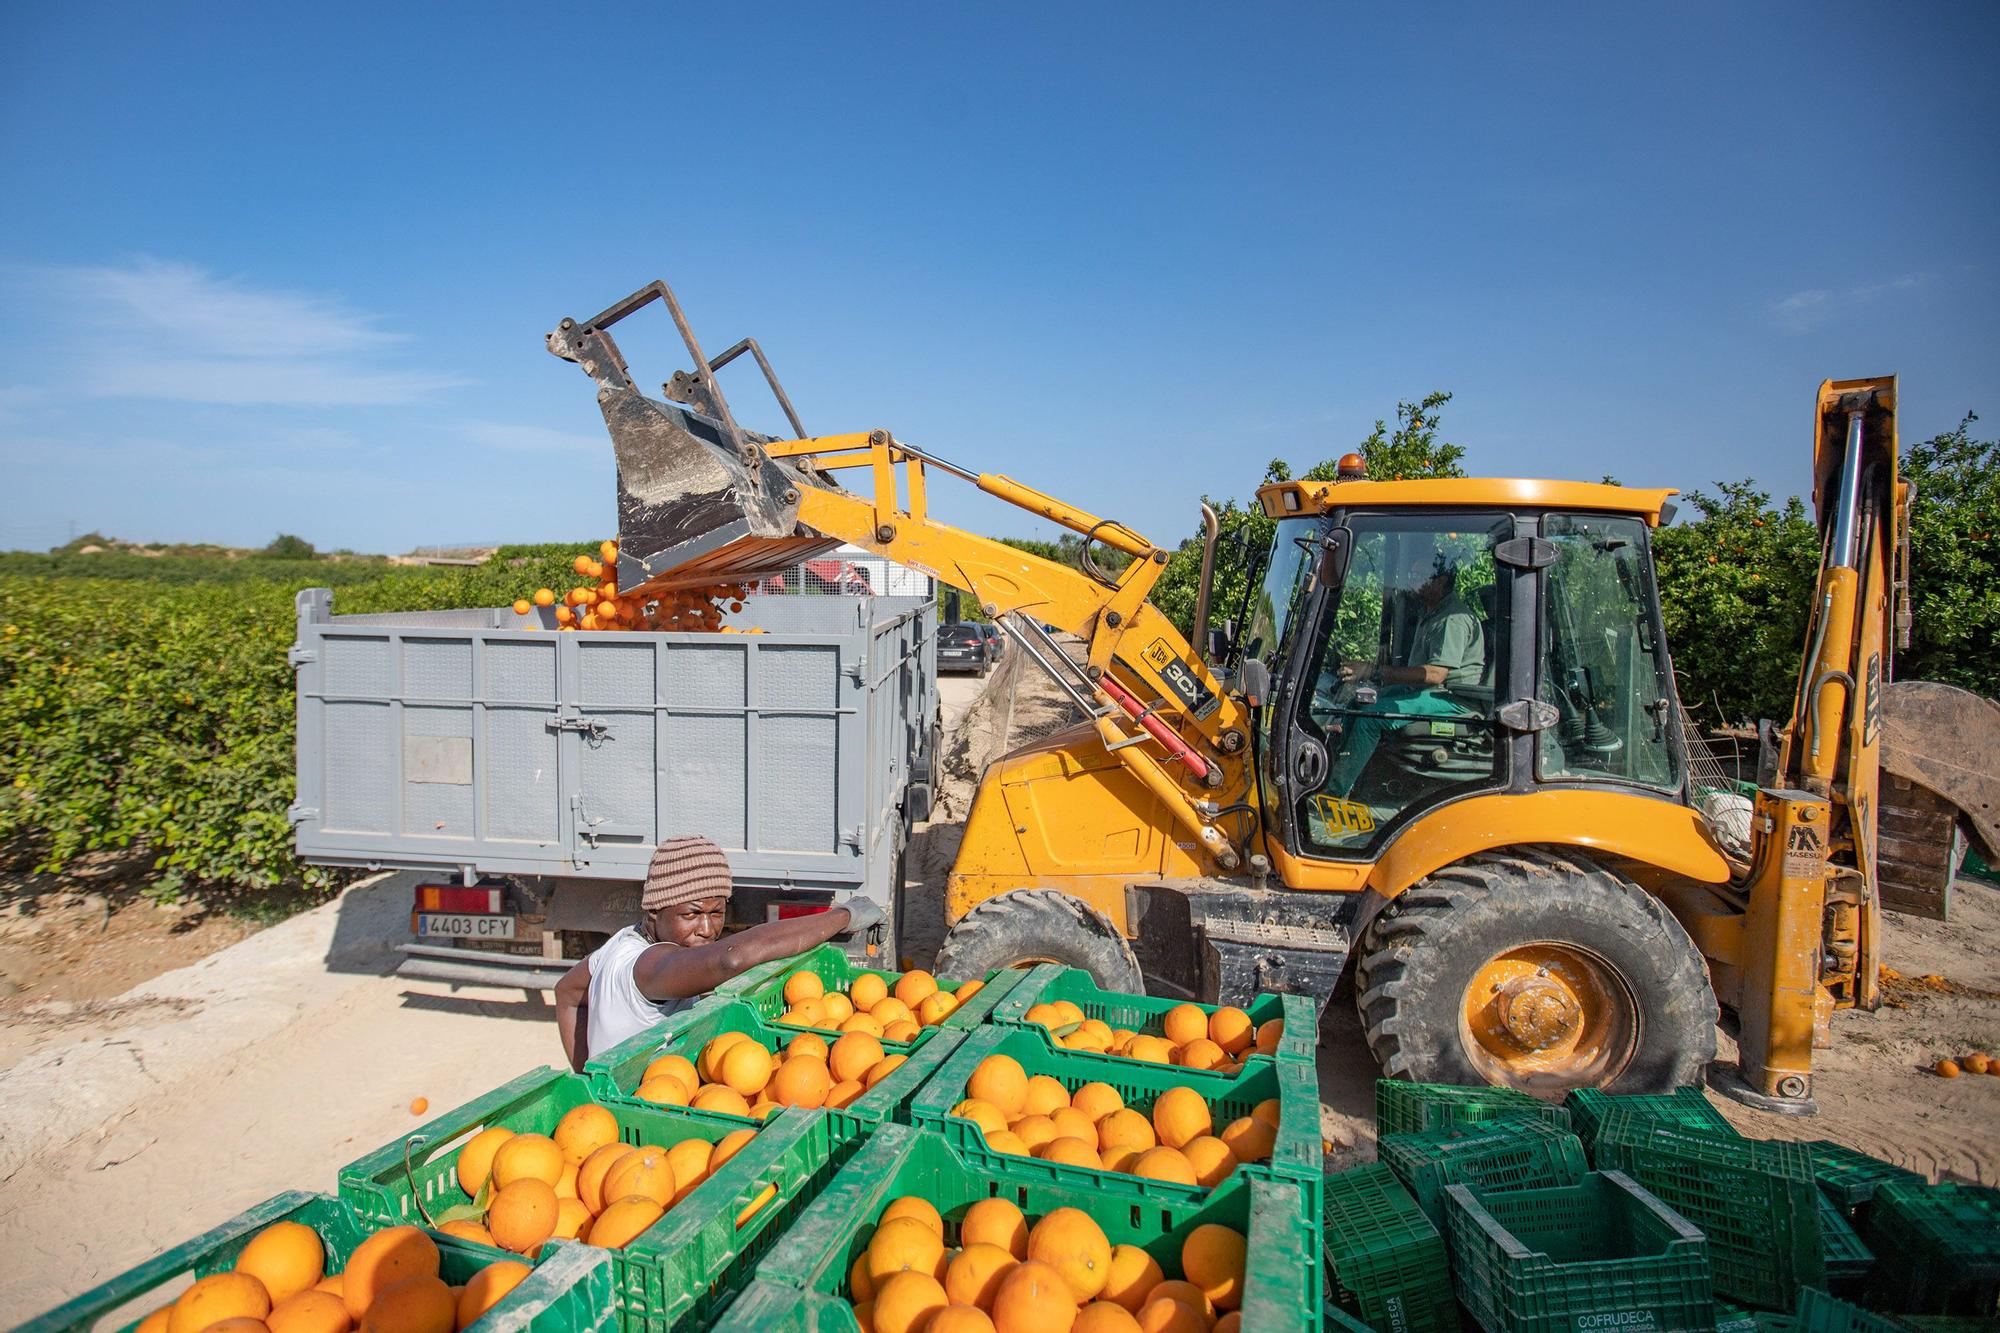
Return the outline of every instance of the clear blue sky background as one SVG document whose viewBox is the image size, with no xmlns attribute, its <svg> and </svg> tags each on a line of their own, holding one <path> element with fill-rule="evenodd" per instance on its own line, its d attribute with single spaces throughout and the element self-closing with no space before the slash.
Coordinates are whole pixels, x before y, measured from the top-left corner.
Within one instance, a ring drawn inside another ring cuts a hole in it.
<svg viewBox="0 0 2000 1333">
<path fill-rule="evenodd" d="M 589 314 L 658 275 L 676 284 L 710 350 L 759 335 L 812 431 L 891 428 L 950 457 L 1016 475 L 1169 540 L 1186 534 L 1199 495 L 1245 495 L 1273 455 L 1304 465 L 1347 449 L 1402 398 L 1451 389 L 1446 427 L 1474 470 L 1696 487 L 1747 475 L 1784 494 L 1804 485 L 1810 398 L 1820 377 L 1901 372 L 1906 440 L 1949 428 L 1970 408 L 2000 429 L 2000 5 L 1963 4 L 1599 6 L 785 5 L 7 5 L 0 19 L 0 312 L 0 547 L 45 547 L 92 527 L 130 538 L 260 543 L 282 528 L 328 548 L 595 537 L 613 526 L 611 459 L 585 378 L 540 345 L 558 317 Z M 654 382 L 671 370 L 664 318 L 626 346 Z M 977 497 L 944 512 L 991 531 L 1036 531 Z M 775 425 L 752 382 L 730 371 L 743 416 Z"/>
</svg>

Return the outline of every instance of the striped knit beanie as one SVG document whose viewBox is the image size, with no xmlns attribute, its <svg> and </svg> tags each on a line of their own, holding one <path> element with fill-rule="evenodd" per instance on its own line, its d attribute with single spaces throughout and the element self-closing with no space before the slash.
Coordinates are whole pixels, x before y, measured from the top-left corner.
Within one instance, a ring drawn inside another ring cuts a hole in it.
<svg viewBox="0 0 2000 1333">
<path fill-rule="evenodd" d="M 691 835 L 668 839 L 658 844 L 650 861 L 642 895 L 641 908 L 649 914 L 670 906 L 716 897 L 729 898 L 733 888 L 730 866 L 721 848 L 706 836 Z"/>
</svg>

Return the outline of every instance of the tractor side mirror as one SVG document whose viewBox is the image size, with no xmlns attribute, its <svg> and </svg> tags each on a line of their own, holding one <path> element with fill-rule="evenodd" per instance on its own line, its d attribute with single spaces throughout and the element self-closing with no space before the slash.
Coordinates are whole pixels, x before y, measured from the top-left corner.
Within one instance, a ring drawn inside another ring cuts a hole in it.
<svg viewBox="0 0 2000 1333">
<path fill-rule="evenodd" d="M 1331 528 L 1319 542 L 1319 553 L 1314 576 L 1315 587 L 1338 586 L 1344 581 L 1352 551 L 1352 531 L 1344 526 Z"/>
<path fill-rule="evenodd" d="M 1261 707 L 1269 692 L 1270 684 L 1269 668 L 1261 661 L 1251 658 L 1243 661 L 1240 666 L 1238 678 L 1239 692 L 1248 706 L 1253 709 Z"/>
<path fill-rule="evenodd" d="M 1224 622 L 1221 626 L 1208 628 L 1205 648 L 1206 656 L 1210 661 L 1219 662 L 1226 660 L 1234 645 L 1236 628 L 1236 622 L 1232 619 Z"/>
</svg>

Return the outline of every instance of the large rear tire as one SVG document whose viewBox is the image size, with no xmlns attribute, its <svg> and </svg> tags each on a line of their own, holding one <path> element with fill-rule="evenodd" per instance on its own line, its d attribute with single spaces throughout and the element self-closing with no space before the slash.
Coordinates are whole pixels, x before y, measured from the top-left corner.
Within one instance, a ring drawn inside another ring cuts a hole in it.
<svg viewBox="0 0 2000 1333">
<path fill-rule="evenodd" d="M 1387 1076 L 1460 1085 L 1496 1084 L 1550 1097 L 1583 1085 L 1624 1093 L 1659 1093 L 1698 1083 L 1715 1054 L 1716 1001 L 1702 956 L 1666 908 L 1631 879 L 1567 849 L 1522 849 L 1480 854 L 1434 872 L 1391 903 L 1363 933 L 1356 971 L 1357 1004 L 1371 1049 Z"/>
<path fill-rule="evenodd" d="M 1026 968 L 1046 961 L 1085 969 L 1102 988 L 1143 994 L 1143 977 L 1132 948 L 1109 919 L 1082 900 L 1055 890 L 1023 889 L 1002 893 L 979 904 L 950 930 L 937 957 L 937 973 L 952 978 L 976 978 L 995 968 Z"/>
</svg>

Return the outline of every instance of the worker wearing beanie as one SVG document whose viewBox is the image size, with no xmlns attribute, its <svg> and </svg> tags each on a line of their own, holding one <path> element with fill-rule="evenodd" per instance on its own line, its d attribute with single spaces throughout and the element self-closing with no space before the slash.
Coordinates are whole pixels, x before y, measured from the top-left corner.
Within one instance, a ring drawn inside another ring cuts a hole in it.
<svg viewBox="0 0 2000 1333">
<path fill-rule="evenodd" d="M 884 921 L 880 905 L 860 897 L 830 911 L 752 926 L 725 937 L 722 930 L 733 886 L 727 857 L 714 841 L 698 835 L 672 838 L 660 843 L 652 856 L 642 893 L 638 923 L 624 928 L 570 970 L 556 986 L 556 1016 L 561 1039 L 572 1070 L 582 1071 L 586 1059 L 694 1004 L 714 988 L 754 966 L 801 953 L 840 934 L 868 929 Z"/>
</svg>

